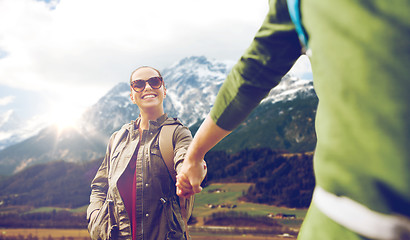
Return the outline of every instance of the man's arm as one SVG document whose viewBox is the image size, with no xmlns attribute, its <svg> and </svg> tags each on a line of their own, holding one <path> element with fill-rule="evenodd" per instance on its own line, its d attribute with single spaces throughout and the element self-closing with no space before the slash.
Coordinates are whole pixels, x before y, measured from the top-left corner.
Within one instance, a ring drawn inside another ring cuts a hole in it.
<svg viewBox="0 0 410 240">
<path fill-rule="evenodd" d="M 202 124 L 188 149 L 187 156 L 180 173 L 177 177 L 177 194 L 180 196 L 188 196 L 201 191 L 200 184 L 203 179 L 203 169 L 201 161 L 207 152 L 241 123 L 269 92 L 274 87 L 279 83 L 281 79 L 290 69 L 301 54 L 301 46 L 294 26 L 291 20 L 288 12 L 286 0 L 271 0 L 269 13 L 250 46 L 242 56 L 240 60 L 233 68 L 227 77 L 218 94 L 214 105 L 209 115 Z"/>
</svg>

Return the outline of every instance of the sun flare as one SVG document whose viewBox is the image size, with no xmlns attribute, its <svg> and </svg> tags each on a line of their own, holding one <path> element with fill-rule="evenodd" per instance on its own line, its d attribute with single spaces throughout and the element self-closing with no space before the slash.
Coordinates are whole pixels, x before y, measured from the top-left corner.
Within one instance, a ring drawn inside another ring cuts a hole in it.
<svg viewBox="0 0 410 240">
<path fill-rule="evenodd" d="M 81 115 L 81 111 L 77 107 L 72 104 L 57 104 L 52 107 L 52 108 L 49 119 L 51 124 L 55 125 L 60 129 L 58 130 L 63 130 L 69 128 L 73 128 L 77 126 L 78 124 L 79 119 Z"/>
</svg>

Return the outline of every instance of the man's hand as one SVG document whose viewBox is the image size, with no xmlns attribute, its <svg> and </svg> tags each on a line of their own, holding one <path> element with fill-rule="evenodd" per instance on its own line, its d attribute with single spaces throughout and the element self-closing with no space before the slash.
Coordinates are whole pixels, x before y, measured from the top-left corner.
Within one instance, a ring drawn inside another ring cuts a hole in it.
<svg viewBox="0 0 410 240">
<path fill-rule="evenodd" d="M 203 190 L 200 186 L 206 174 L 207 170 L 205 161 L 203 161 L 205 154 L 221 140 L 230 133 L 230 131 L 222 129 L 215 124 L 209 115 L 208 115 L 197 131 L 187 151 L 182 167 L 177 176 L 177 195 L 181 197 L 188 197 Z"/>
</svg>

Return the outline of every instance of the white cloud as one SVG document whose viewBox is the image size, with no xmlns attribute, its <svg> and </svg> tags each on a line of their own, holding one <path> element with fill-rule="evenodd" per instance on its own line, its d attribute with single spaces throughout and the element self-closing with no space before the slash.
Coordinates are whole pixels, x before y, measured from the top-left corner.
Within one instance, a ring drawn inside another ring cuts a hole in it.
<svg viewBox="0 0 410 240">
<path fill-rule="evenodd" d="M 308 74 L 311 75 L 312 72 L 311 65 L 310 61 L 308 56 L 304 55 L 301 55 L 290 70 L 289 73 L 297 76 L 301 77 Z"/>
<path fill-rule="evenodd" d="M 0 113 L 0 130 L 4 124 L 8 122 L 12 114 L 13 114 L 13 110 L 9 110 L 3 113 Z"/>
<path fill-rule="evenodd" d="M 0 106 L 5 106 L 11 103 L 12 103 L 15 98 L 15 96 L 5 96 L 7 97 L 0 98 Z"/>
<path fill-rule="evenodd" d="M 116 83 L 127 80 L 132 70 L 141 65 L 150 65 L 162 69 L 185 57 L 195 55 L 203 55 L 221 60 L 237 60 L 248 46 L 263 20 L 268 9 L 267 1 L 241 0 L 173 0 L 69 0 L 53 1 L 49 4 L 34 0 L 0 0 L 0 50 L 4 53 L 0 59 L 0 83 L 11 87 L 43 92 L 64 99 L 71 99 L 81 105 L 91 105 Z"/>
</svg>

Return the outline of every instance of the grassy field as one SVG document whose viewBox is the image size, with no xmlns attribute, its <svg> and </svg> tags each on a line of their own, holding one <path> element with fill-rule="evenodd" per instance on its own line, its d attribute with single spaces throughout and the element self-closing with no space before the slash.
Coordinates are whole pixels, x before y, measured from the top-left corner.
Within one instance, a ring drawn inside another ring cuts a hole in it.
<svg viewBox="0 0 410 240">
<path fill-rule="evenodd" d="M 307 209 L 296 209 L 274 206 L 263 204 L 259 204 L 240 201 L 239 199 L 248 189 L 253 184 L 247 183 L 215 183 L 203 189 L 203 191 L 196 195 L 193 216 L 197 218 L 201 224 L 201 219 L 209 216 L 213 213 L 224 211 L 228 211 L 245 212 L 249 215 L 254 216 L 266 216 L 271 213 L 276 215 L 278 213 L 295 215 L 297 219 L 277 219 L 278 222 L 290 227 L 299 228 L 306 214 Z M 228 204 L 236 205 L 236 208 L 210 208 L 209 204 L 217 205 Z"/>
<path fill-rule="evenodd" d="M 83 206 L 83 207 L 71 209 L 69 208 L 49 207 L 42 207 L 33 209 L 27 212 L 28 213 L 34 213 L 45 212 L 62 211 L 67 211 L 75 213 L 81 213 L 86 212 L 86 210 L 88 206 Z"/>
<path fill-rule="evenodd" d="M 38 238 L 39 240 L 44 239 L 65 239 L 88 240 L 90 239 L 88 231 L 85 229 L 0 229 L 0 239 L 5 239 L 14 237 L 14 238 L 18 237 L 19 239 L 23 239 Z"/>
<path fill-rule="evenodd" d="M 298 219 L 302 219 L 306 216 L 307 209 L 299 209 L 280 207 L 270 205 L 251 203 L 238 200 L 249 188 L 253 184 L 249 183 L 214 183 L 204 188 L 202 192 L 196 195 L 193 216 L 200 218 L 209 216 L 213 213 L 223 211 L 230 211 L 245 212 L 252 216 L 265 216 L 271 213 L 295 214 Z M 85 206 L 73 209 L 54 207 L 43 207 L 31 209 L 23 206 L 15 207 L 12 206 L 5 209 L 0 208 L 0 213 L 3 211 L 12 212 L 16 211 L 28 213 L 34 213 L 60 211 L 69 211 L 75 213 L 85 213 L 88 206 Z M 231 209 L 223 208 L 210 208 L 208 204 L 216 205 L 227 204 L 236 205 L 236 207 Z"/>
<path fill-rule="evenodd" d="M 214 183 L 203 189 L 202 192 L 196 195 L 195 204 L 193 215 L 198 221 L 192 228 L 192 239 L 202 240 L 203 239 L 219 239 L 223 240 L 232 239 L 239 239 L 256 240 L 265 239 L 269 240 L 286 239 L 290 239 L 285 236 L 272 235 L 274 236 L 251 235 L 253 233 L 230 235 L 227 233 L 217 233 L 206 230 L 204 231 L 200 230 L 204 225 L 204 220 L 210 217 L 213 213 L 224 212 L 232 212 L 245 213 L 251 216 L 266 216 L 271 213 L 275 215 L 278 213 L 295 215 L 297 219 L 275 219 L 282 225 L 297 232 L 306 214 L 307 209 L 296 209 L 251 203 L 238 200 L 249 188 L 253 184 L 247 183 Z M 10 237 L 23 236 L 25 240 L 29 235 L 41 239 L 90 239 L 86 229 L 0 229 L 0 240 Z M 85 213 L 87 206 L 73 209 L 50 207 L 45 207 L 33 209 L 27 209 L 26 213 L 33 213 L 67 211 L 75 213 Z M 235 206 L 234 208 L 218 207 L 218 205 Z M 210 204 L 214 205 L 214 208 L 209 208 Z M 21 207 L 19 210 L 23 210 Z"/>
<path fill-rule="evenodd" d="M 9 239 L 13 238 L 16 239 L 32 239 L 36 238 L 39 240 L 63 239 L 70 240 L 89 240 L 90 238 L 87 230 L 83 229 L 0 229 L 0 239 Z M 285 235 L 279 236 L 266 236 L 244 235 L 218 235 L 200 234 L 192 235 L 192 240 L 243 240 L 276 240 L 293 239 Z"/>
</svg>

